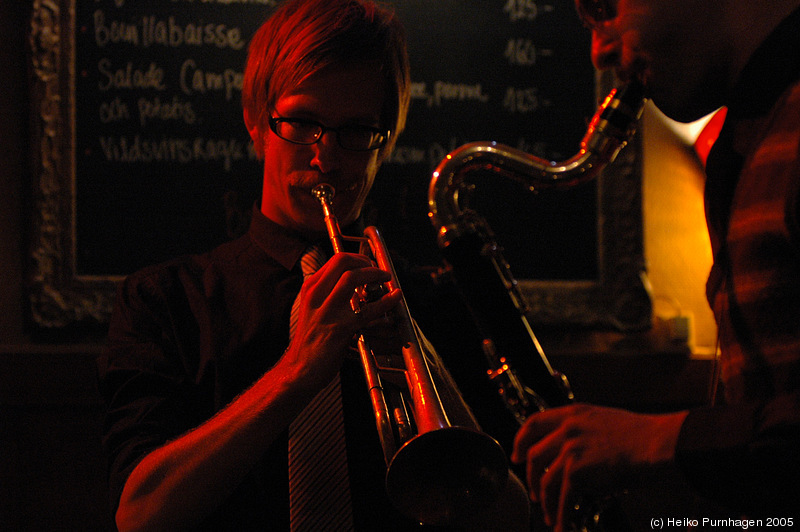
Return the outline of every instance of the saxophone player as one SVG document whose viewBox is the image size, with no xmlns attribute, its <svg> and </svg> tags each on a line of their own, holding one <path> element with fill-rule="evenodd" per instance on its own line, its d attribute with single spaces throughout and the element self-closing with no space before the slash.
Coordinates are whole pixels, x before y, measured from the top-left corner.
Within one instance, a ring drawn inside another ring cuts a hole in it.
<svg viewBox="0 0 800 532">
<path fill-rule="evenodd" d="M 667 483 L 677 491 L 714 502 L 728 519 L 703 521 L 710 516 L 697 515 L 699 526 L 745 528 L 757 522 L 790 528 L 799 516 L 800 484 L 800 261 L 798 254 L 800 161 L 800 0 L 671 0 L 575 0 L 580 16 L 592 33 L 592 60 L 599 69 L 615 69 L 621 80 L 640 80 L 653 103 L 670 118 L 688 123 L 726 106 L 725 124 L 707 160 L 706 215 L 715 260 L 707 283 L 707 295 L 718 322 L 722 400 L 716 405 L 656 416 L 582 404 L 569 405 L 531 416 L 518 433 L 512 460 L 525 465 L 530 495 L 557 531 L 565 530 L 574 501 L 597 499 L 626 490 Z"/>
</svg>

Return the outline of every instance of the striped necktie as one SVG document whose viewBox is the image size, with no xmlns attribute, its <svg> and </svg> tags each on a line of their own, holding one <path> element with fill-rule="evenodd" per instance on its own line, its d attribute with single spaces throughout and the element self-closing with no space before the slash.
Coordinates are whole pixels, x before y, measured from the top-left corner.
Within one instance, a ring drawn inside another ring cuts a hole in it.
<svg viewBox="0 0 800 532">
<path fill-rule="evenodd" d="M 289 466 L 290 520 L 292 532 L 349 531 L 354 529 L 350 493 L 344 430 L 340 376 L 338 372 L 334 379 L 318 393 L 291 423 L 289 429 Z M 305 278 L 317 270 L 326 260 L 320 248 L 313 246 L 306 250 L 301 258 L 301 268 Z M 293 306 L 290 319 L 290 334 L 294 334 L 299 306 L 299 295 Z"/>
</svg>

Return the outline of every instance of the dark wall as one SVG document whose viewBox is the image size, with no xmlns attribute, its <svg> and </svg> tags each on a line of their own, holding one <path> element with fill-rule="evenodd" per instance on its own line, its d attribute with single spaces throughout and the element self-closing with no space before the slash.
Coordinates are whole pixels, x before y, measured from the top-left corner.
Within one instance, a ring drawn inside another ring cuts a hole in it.
<svg viewBox="0 0 800 532">
<path fill-rule="evenodd" d="M 26 62 L 25 47 L 30 9 L 28 2 L 3 2 L 0 7 L 0 77 L 2 84 L 0 90 L 0 284 L 3 288 L 0 292 L 0 338 L 2 342 L 18 341 L 22 335 L 22 311 L 23 297 L 22 290 L 23 222 L 22 218 L 24 198 L 23 183 L 29 181 L 28 132 L 28 100 L 26 90 Z"/>
<path fill-rule="evenodd" d="M 0 476 L 0 529 L 20 531 L 98 531 L 115 530 L 108 507 L 105 486 L 105 472 L 100 443 L 101 404 L 95 387 L 94 350 L 84 345 L 71 346 L 17 346 L 0 352 Z"/>
<path fill-rule="evenodd" d="M 101 531 L 114 529 L 107 509 L 99 434 L 100 404 L 94 378 L 94 356 L 98 344 L 88 341 L 47 343 L 37 340 L 29 328 L 24 279 L 28 215 L 31 211 L 30 194 L 29 102 L 27 88 L 27 37 L 32 1 L 2 1 L 0 5 L 0 169 L 0 529 L 22 531 Z"/>
</svg>

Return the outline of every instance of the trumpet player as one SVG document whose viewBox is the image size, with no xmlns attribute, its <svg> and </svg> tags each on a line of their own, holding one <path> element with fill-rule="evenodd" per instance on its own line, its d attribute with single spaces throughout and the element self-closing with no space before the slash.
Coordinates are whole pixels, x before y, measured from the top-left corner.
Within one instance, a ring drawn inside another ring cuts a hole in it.
<svg viewBox="0 0 800 532">
<path fill-rule="evenodd" d="M 344 231 L 358 225 L 360 213 L 377 171 L 402 131 L 409 103 L 409 70 L 403 29 L 393 14 L 367 0 L 290 0 L 281 4 L 255 35 L 250 45 L 242 97 L 245 124 L 263 161 L 263 192 L 246 235 L 205 254 L 181 258 L 137 272 L 121 284 L 109 334 L 108 348 L 100 363 L 101 388 L 107 403 L 104 444 L 108 454 L 112 502 L 119 530 L 417 530 L 418 523 L 399 514 L 389 503 L 383 486 L 385 467 L 361 369 L 347 357 L 354 336 L 362 330 L 390 343 L 392 332 L 384 317 L 401 303 L 402 293 L 395 289 L 355 308 L 350 301 L 357 287 L 389 281 L 389 274 L 358 253 L 332 253 L 322 209 L 310 190 L 324 181 L 336 188 L 335 209 Z M 455 525 L 465 529 L 526 530 L 529 504 L 521 482 L 511 474 L 483 515 Z M 428 360 L 442 400 L 454 424 L 474 426 L 474 419 L 434 353 Z M 336 443 L 316 443 L 310 453 L 324 462 L 306 470 L 292 464 L 293 455 L 302 455 L 304 442 L 327 431 L 340 432 Z M 321 471 L 335 486 L 312 487 L 311 495 L 295 487 Z M 320 414 L 324 428 L 298 426 L 306 409 Z M 322 403 L 340 404 L 338 411 L 323 409 Z"/>
<path fill-rule="evenodd" d="M 715 258 L 706 291 L 718 322 L 722 400 L 713 406 L 659 415 L 647 415 L 587 405 L 572 405 L 531 416 L 518 434 L 512 459 L 526 465 L 530 496 L 541 506 L 548 522 L 563 531 L 575 502 L 660 484 L 674 486 L 672 491 L 711 500 L 720 515 L 697 513 L 690 507 L 672 513 L 682 515 L 684 527 L 693 520 L 709 529 L 760 528 L 797 525 L 800 507 L 800 271 L 798 219 L 800 177 L 800 0 L 575 0 L 578 11 L 592 34 L 592 60 L 599 69 L 615 69 L 620 79 L 639 79 L 654 104 L 670 117 L 687 123 L 727 106 L 725 124 L 707 159 L 706 218 Z"/>
</svg>

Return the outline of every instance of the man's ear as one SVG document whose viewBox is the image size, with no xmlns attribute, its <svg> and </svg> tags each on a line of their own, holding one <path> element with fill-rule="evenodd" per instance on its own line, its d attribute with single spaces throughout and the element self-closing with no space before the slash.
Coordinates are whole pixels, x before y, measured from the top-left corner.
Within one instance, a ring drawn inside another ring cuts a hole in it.
<svg viewBox="0 0 800 532">
<path fill-rule="evenodd" d="M 259 158 L 263 158 L 264 150 L 266 146 L 266 140 L 262 130 L 261 125 L 257 117 L 254 117 L 249 109 L 245 108 L 243 110 L 243 116 L 245 125 L 254 144 L 255 151 Z"/>
</svg>

